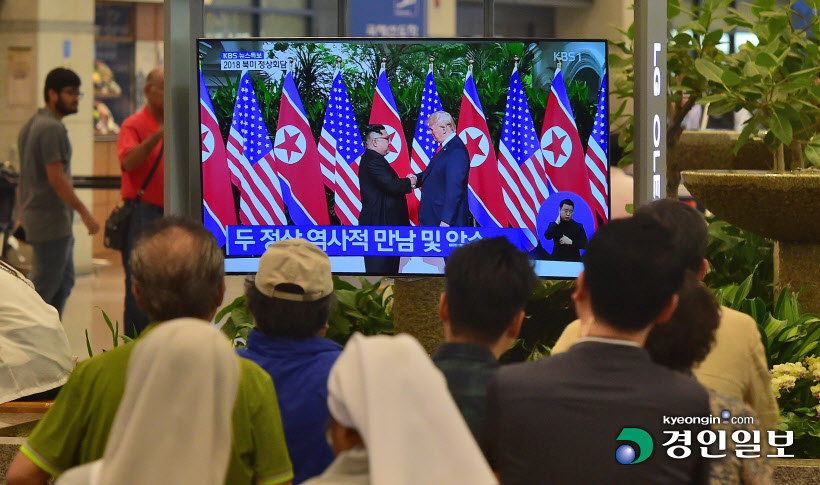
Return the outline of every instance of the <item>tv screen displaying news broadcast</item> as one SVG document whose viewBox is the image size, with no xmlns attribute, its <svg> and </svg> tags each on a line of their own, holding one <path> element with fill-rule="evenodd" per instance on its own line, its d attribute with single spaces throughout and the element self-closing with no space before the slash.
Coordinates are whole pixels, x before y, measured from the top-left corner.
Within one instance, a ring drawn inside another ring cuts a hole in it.
<svg viewBox="0 0 820 485">
<path fill-rule="evenodd" d="M 481 238 L 502 236 L 530 255 L 537 275 L 547 278 L 573 278 L 580 274 L 586 243 L 598 227 L 609 220 L 607 45 L 605 40 L 411 39 L 362 38 L 316 39 L 198 39 L 203 221 L 225 249 L 227 273 L 254 273 L 267 246 L 278 240 L 302 237 L 328 253 L 334 273 L 380 276 L 442 275 L 447 257 L 455 248 Z"/>
</svg>

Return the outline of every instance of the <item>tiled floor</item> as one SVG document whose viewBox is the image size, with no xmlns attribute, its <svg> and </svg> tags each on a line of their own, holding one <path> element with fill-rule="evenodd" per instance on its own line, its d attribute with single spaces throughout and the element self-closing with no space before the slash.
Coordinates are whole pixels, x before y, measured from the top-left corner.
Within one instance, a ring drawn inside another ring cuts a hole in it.
<svg viewBox="0 0 820 485">
<path fill-rule="evenodd" d="M 73 353 L 82 361 L 88 357 L 85 333 L 88 330 L 92 350 L 95 356 L 104 349 L 109 349 L 113 346 L 111 333 L 104 321 L 102 311 L 106 312 L 112 321 L 122 321 L 124 301 L 124 273 L 118 252 L 101 254 L 95 261 L 95 270 L 92 274 L 78 275 L 75 286 L 64 310 L 63 321 Z M 243 276 L 228 276 L 227 281 L 227 289 L 223 304 L 227 304 L 243 292 Z"/>
</svg>

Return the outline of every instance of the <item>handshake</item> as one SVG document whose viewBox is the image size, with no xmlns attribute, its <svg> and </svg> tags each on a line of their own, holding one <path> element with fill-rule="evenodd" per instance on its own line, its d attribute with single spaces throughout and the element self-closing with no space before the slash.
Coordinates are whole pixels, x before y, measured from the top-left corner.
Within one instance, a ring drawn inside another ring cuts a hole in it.
<svg viewBox="0 0 820 485">
<path fill-rule="evenodd" d="M 411 184 L 411 188 L 414 189 L 416 188 L 417 179 L 416 175 L 412 174 L 410 174 L 405 177 L 408 178 L 410 180 Z"/>
</svg>

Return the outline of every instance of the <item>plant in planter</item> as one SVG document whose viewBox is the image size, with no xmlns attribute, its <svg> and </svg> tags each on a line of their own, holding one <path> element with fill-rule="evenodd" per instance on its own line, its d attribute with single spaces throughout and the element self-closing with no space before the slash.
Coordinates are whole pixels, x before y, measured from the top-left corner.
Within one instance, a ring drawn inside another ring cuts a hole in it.
<svg viewBox="0 0 820 485">
<path fill-rule="evenodd" d="M 732 8 L 723 19 L 729 25 L 746 28 L 758 37 L 758 43 L 747 42 L 734 54 L 717 59 L 698 58 L 694 62 L 695 69 L 708 83 L 708 90 L 711 94 L 697 101 L 703 104 L 709 103 L 710 114 L 720 114 L 746 109 L 751 114 L 735 146 L 735 152 L 762 128 L 767 131 L 763 139 L 766 145 L 774 154 L 774 170 L 785 170 L 784 146 L 789 148 L 794 168 L 802 168 L 804 159 L 820 167 L 820 85 L 817 81 L 820 73 L 820 42 L 811 33 L 820 35 L 820 16 L 815 15 L 808 18 L 809 29 L 799 30 L 793 25 L 792 16 L 798 14 L 792 8 L 797 0 L 781 4 L 773 0 L 756 0 L 750 3 L 751 18 Z M 814 9 L 820 6 L 818 0 L 806 0 L 807 4 Z"/>
<path fill-rule="evenodd" d="M 352 333 L 357 331 L 366 335 L 383 334 L 393 334 L 392 285 L 384 285 L 385 278 L 373 283 L 364 278 L 359 278 L 360 288 L 338 277 L 333 276 L 334 288 L 337 299 L 337 304 L 329 319 L 329 327 L 326 337 L 344 345 Z M 247 306 L 245 296 L 241 295 L 219 311 L 215 318 L 215 322 L 233 343 L 235 347 L 245 347 L 249 331 L 254 327 L 254 319 Z"/>
</svg>

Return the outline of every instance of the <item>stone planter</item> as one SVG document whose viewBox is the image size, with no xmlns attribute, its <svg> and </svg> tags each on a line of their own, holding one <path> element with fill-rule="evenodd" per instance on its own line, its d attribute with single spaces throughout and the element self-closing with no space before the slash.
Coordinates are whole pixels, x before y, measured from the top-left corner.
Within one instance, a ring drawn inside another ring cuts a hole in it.
<svg viewBox="0 0 820 485">
<path fill-rule="evenodd" d="M 667 155 L 667 193 L 673 196 L 677 194 L 681 171 L 711 169 L 742 170 L 771 170 L 773 163 L 773 155 L 765 146 L 761 140 L 752 140 L 742 147 L 736 155 L 732 152 L 732 148 L 736 142 L 740 133 L 732 131 L 705 130 L 707 131 L 684 131 L 676 145 L 669 148 Z"/>
<path fill-rule="evenodd" d="M 775 280 L 778 287 L 790 283 L 794 290 L 804 289 L 800 299 L 804 312 L 820 313 L 820 172 L 809 171 L 776 173 L 765 171 L 698 170 L 681 172 L 683 183 L 695 198 L 717 216 L 738 227 L 775 240 Z"/>
</svg>

